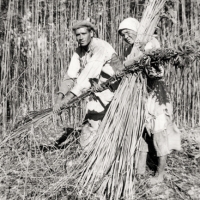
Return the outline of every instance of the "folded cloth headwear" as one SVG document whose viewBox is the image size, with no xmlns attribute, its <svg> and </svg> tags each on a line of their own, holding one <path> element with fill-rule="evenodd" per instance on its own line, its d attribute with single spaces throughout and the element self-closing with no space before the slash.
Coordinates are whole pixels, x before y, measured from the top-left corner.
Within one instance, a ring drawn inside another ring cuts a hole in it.
<svg viewBox="0 0 200 200">
<path fill-rule="evenodd" d="M 73 31 L 75 31 L 80 28 L 84 27 L 88 27 L 95 31 L 97 29 L 96 26 L 87 20 L 84 20 L 77 22 L 72 28 Z"/>
<path fill-rule="evenodd" d="M 124 29 L 129 29 L 134 31 L 137 32 L 140 24 L 138 20 L 134 18 L 130 17 L 125 19 L 120 23 L 118 30 L 118 33 L 121 34 L 121 31 Z"/>
</svg>

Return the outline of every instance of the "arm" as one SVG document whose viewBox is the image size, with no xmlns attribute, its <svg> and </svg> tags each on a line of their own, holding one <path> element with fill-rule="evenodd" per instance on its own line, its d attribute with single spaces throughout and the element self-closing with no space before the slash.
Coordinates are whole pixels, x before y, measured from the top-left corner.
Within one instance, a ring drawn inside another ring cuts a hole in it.
<svg viewBox="0 0 200 200">
<path fill-rule="evenodd" d="M 72 57 L 71 61 L 69 65 L 67 73 L 64 75 L 63 79 L 59 88 L 58 94 L 62 93 L 64 97 L 64 95 L 73 87 L 76 77 L 77 78 L 79 70 L 80 70 L 80 66 L 79 55 L 75 52 Z"/>
<path fill-rule="evenodd" d="M 144 55 L 142 51 L 140 51 L 140 49 L 136 47 L 133 47 L 130 54 L 128 55 L 126 60 L 124 62 L 124 66 L 127 67 L 128 67 L 134 64 L 134 62 L 140 60 L 143 55 Z"/>
<path fill-rule="evenodd" d="M 73 98 L 74 96 L 71 92 L 70 94 L 70 90 L 73 86 L 75 81 L 73 80 L 77 78 L 79 70 L 80 70 L 80 66 L 79 55 L 75 52 L 72 57 L 68 70 L 63 79 L 59 88 L 58 95 L 56 101 L 56 102 L 53 108 L 54 110 L 54 112 L 59 112 L 60 109 L 63 104 L 65 103 L 66 99 L 70 98 Z M 67 98 L 66 97 L 67 95 Z"/>
<path fill-rule="evenodd" d="M 114 71 L 115 73 L 119 71 L 121 71 L 125 68 L 124 67 L 117 54 L 115 53 L 113 53 L 111 58 L 110 65 Z"/>
<path fill-rule="evenodd" d="M 126 60 L 124 62 L 124 66 L 126 67 L 130 66 L 134 64 L 134 61 L 136 61 L 140 60 L 143 56 L 144 55 L 143 51 L 142 51 L 137 47 L 133 47 L 130 54 L 128 55 Z M 160 44 L 156 38 L 154 37 L 145 45 L 144 49 L 145 53 L 146 53 L 154 49 L 155 49 L 155 50 L 160 48 Z"/>
</svg>

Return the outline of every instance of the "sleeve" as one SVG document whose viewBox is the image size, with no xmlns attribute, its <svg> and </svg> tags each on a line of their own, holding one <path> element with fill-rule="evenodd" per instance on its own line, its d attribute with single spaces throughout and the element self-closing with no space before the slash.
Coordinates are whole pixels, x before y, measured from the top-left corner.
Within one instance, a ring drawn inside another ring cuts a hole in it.
<svg viewBox="0 0 200 200">
<path fill-rule="evenodd" d="M 78 74 L 80 70 L 80 58 L 77 52 L 75 52 L 72 57 L 69 65 L 68 70 L 67 72 L 69 77 L 72 78 L 77 78 Z"/>
<path fill-rule="evenodd" d="M 71 92 L 75 94 L 77 96 L 81 95 L 81 93 L 87 90 L 91 87 L 90 79 L 93 78 L 99 79 L 100 74 L 103 66 L 105 62 L 106 54 L 104 47 L 95 47 L 92 52 L 92 55 L 88 61 L 85 67 L 77 79 L 77 81 L 76 85 L 72 88 Z"/>
<path fill-rule="evenodd" d="M 147 52 L 151 50 L 153 49 L 155 49 L 153 50 L 161 48 L 159 41 L 155 38 L 153 36 L 153 39 L 146 44 L 144 49 L 146 53 Z"/>
<path fill-rule="evenodd" d="M 124 67 L 117 54 L 115 53 L 113 53 L 111 59 L 110 65 L 114 71 L 114 72 L 123 70 L 124 68 Z"/>
<path fill-rule="evenodd" d="M 147 52 L 153 49 L 153 44 L 150 42 L 148 42 L 145 47 L 144 49 L 146 53 Z"/>
<path fill-rule="evenodd" d="M 140 59 L 143 55 L 142 51 L 138 50 L 140 49 L 136 47 L 133 47 L 130 54 L 128 55 L 126 60 L 124 62 L 124 66 L 127 67 L 133 65 L 135 61 L 141 60 Z"/>
<path fill-rule="evenodd" d="M 80 66 L 79 55 L 75 52 L 73 55 L 69 65 L 68 71 L 67 72 L 64 76 L 62 82 L 61 80 L 61 85 L 60 85 L 58 93 L 61 93 L 65 95 L 69 90 L 70 92 L 70 90 L 74 85 L 76 77 L 77 78 L 79 70 L 80 70 Z"/>
<path fill-rule="evenodd" d="M 58 93 L 62 93 L 64 96 L 69 90 L 70 92 L 70 90 L 73 86 L 75 81 L 73 80 L 75 79 L 73 79 L 68 76 L 68 73 L 66 73 L 63 79 L 59 88 L 59 89 Z"/>
</svg>

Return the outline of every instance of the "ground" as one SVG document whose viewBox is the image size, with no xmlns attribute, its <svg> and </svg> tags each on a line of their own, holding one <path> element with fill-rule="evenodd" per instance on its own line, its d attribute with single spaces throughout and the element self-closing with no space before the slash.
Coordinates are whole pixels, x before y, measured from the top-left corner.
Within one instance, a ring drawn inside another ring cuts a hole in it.
<svg viewBox="0 0 200 200">
<path fill-rule="evenodd" d="M 148 168 L 148 172 L 142 183 L 142 181 L 139 185 L 138 193 L 141 194 L 141 199 L 168 199 L 172 200 L 179 199 L 192 199 L 196 200 L 200 199 L 200 167 L 199 169 L 200 163 L 200 154 L 199 145 L 188 137 L 190 135 L 192 134 L 192 130 L 187 130 L 188 135 L 183 135 L 182 144 L 183 152 L 172 152 L 168 157 L 167 162 L 167 166 L 165 179 L 163 183 L 153 186 L 148 186 L 145 181 L 150 177 L 153 171 Z"/>
<path fill-rule="evenodd" d="M 11 134 L 6 137 L 7 139 L 0 143 L 0 149 L 1 153 L 0 160 L 0 200 L 8 200 L 32 199 L 41 200 L 45 199 L 52 200 L 59 199 L 57 200 L 77 199 L 78 193 L 74 191 L 74 185 L 70 185 L 66 188 L 59 188 L 59 182 L 63 177 L 71 175 L 67 168 L 72 165 L 71 160 L 79 154 L 80 149 L 78 144 L 75 139 L 75 135 L 70 136 L 65 143 L 70 143 L 71 145 L 58 149 L 53 147 L 56 138 L 63 134 L 63 129 L 53 123 L 49 124 L 48 121 L 44 124 L 34 129 L 17 134 Z M 163 199 L 175 200 L 180 199 L 188 200 L 192 199 L 196 200 L 200 199 L 200 143 L 198 143 L 198 138 L 200 134 L 200 128 L 196 127 L 197 128 L 181 128 L 182 138 L 182 152 L 173 152 L 168 156 L 166 172 L 164 183 L 153 186 L 148 186 L 147 181 L 153 173 L 153 162 L 150 162 L 150 167 L 147 168 L 147 175 L 136 184 L 136 193 L 134 199 L 142 200 Z M 51 189 L 52 184 L 54 189 Z"/>
</svg>

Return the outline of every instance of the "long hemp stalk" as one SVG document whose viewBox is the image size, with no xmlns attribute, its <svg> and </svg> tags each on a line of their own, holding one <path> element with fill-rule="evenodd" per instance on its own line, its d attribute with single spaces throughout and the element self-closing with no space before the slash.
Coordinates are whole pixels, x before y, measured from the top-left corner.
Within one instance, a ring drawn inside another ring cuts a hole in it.
<svg viewBox="0 0 200 200">
<path fill-rule="evenodd" d="M 107 199 L 118 199 L 122 197 L 126 199 L 133 198 L 135 193 L 134 183 L 135 171 L 137 163 L 139 145 L 144 126 L 144 114 L 145 110 L 144 99 L 146 95 L 146 90 L 145 79 L 139 74 L 134 74 L 123 78 L 123 79 L 105 116 L 98 130 L 95 141 L 89 147 L 89 153 L 83 160 L 82 164 L 78 167 L 75 177 L 79 180 L 77 182 L 88 197 L 94 193 L 99 194 Z M 152 36 L 154 32 L 159 19 L 160 12 L 164 5 L 165 1 L 151 0 L 147 6 L 146 10 L 144 11 L 137 37 L 133 49 L 137 47 L 142 41 L 148 42 Z M 83 156 L 84 158 L 85 153 L 84 151 Z"/>
</svg>

